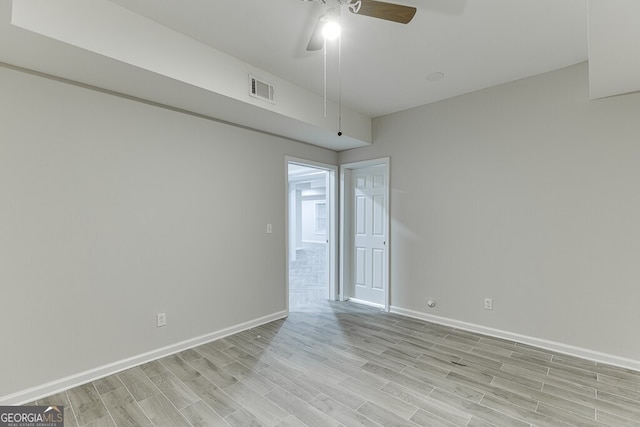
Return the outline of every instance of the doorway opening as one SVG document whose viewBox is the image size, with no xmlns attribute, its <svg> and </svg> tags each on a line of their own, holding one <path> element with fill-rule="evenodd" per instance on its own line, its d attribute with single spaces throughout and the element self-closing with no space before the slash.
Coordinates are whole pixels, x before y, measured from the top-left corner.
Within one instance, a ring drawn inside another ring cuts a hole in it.
<svg viewBox="0 0 640 427">
<path fill-rule="evenodd" d="M 288 189 L 287 194 L 287 251 L 288 269 L 287 267 L 288 311 L 306 311 L 316 309 L 327 301 L 336 299 L 335 285 L 336 277 L 335 199 L 335 183 L 336 167 L 287 158 Z"/>
</svg>

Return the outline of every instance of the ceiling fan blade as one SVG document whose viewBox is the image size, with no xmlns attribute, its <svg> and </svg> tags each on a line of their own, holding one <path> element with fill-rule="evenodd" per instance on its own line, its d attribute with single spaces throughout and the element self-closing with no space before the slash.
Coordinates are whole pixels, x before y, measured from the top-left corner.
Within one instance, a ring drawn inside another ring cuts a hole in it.
<svg viewBox="0 0 640 427">
<path fill-rule="evenodd" d="M 358 11 L 350 8 L 351 12 L 359 15 L 363 15 L 404 24 L 409 23 L 412 19 L 417 11 L 415 7 L 400 5 L 374 0 L 360 0 L 361 4 Z"/>
<path fill-rule="evenodd" d="M 324 45 L 324 37 L 322 31 L 324 20 L 323 21 L 324 16 L 323 14 L 318 20 L 311 35 L 308 45 L 306 49 L 308 51 L 317 51 L 322 49 Z"/>
</svg>

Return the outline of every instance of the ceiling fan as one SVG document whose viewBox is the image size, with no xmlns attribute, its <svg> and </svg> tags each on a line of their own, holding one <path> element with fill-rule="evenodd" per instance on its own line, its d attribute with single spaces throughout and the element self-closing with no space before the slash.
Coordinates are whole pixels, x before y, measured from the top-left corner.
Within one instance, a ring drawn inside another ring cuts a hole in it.
<svg viewBox="0 0 640 427">
<path fill-rule="evenodd" d="M 415 15 L 417 9 L 413 7 L 396 4 L 375 0 L 336 0 L 339 6 L 346 6 L 351 13 L 359 15 L 367 16 L 403 24 L 409 23 Z M 331 8 L 319 18 L 311 36 L 307 47 L 307 51 L 316 51 L 321 49 L 324 45 L 324 40 L 323 29 L 328 22 L 336 20 L 339 12 L 335 8 Z M 313 1 L 326 5 L 328 0 L 301 0 L 306 2 Z"/>
</svg>

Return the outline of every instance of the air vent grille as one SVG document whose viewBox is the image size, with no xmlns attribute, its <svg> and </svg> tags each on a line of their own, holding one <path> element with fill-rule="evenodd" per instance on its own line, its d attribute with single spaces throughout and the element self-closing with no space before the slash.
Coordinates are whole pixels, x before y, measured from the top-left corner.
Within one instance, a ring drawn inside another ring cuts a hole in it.
<svg viewBox="0 0 640 427">
<path fill-rule="evenodd" d="M 275 89 L 273 85 L 267 82 L 250 75 L 249 77 L 250 87 L 250 95 L 252 96 L 275 104 Z"/>
</svg>

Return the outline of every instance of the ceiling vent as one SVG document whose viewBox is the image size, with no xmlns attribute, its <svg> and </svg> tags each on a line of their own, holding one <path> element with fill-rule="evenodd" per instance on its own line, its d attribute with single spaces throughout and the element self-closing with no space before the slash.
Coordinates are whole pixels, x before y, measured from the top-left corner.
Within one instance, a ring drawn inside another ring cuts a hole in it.
<svg viewBox="0 0 640 427">
<path fill-rule="evenodd" d="M 249 74 L 250 90 L 250 96 L 264 100 L 275 104 L 275 100 L 274 95 L 275 89 L 273 85 L 265 81 L 259 79 Z"/>
</svg>

